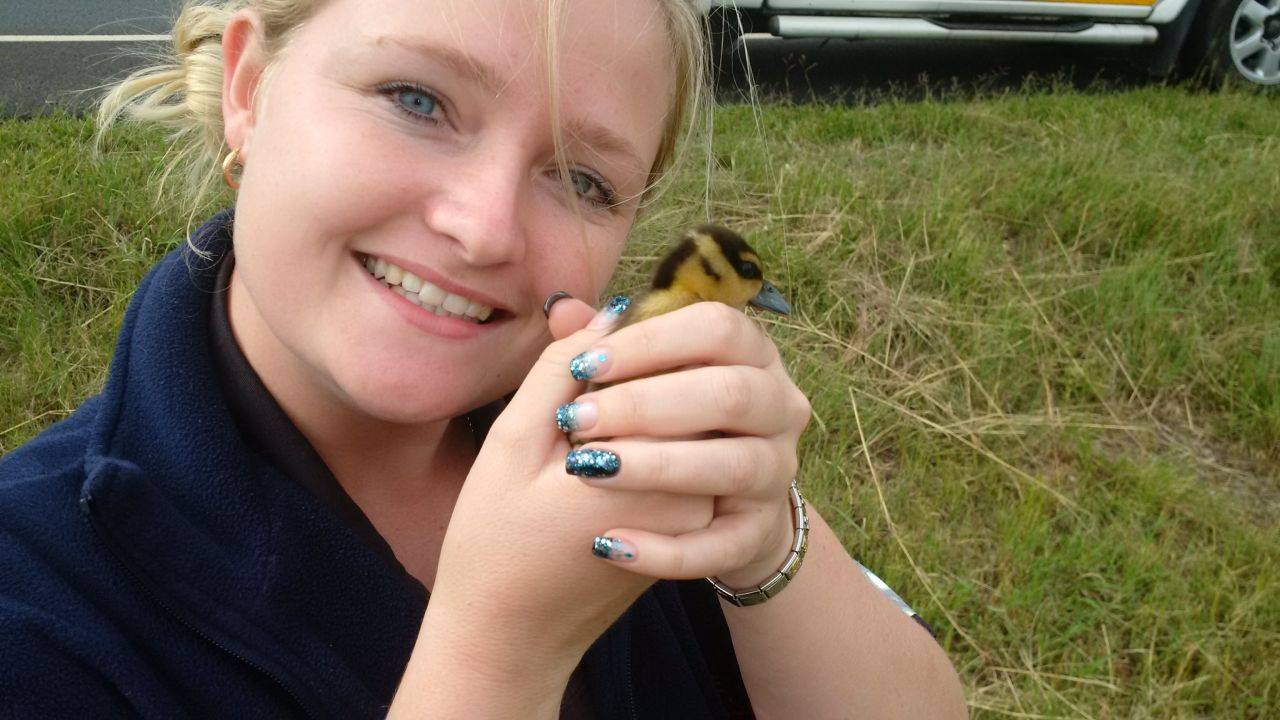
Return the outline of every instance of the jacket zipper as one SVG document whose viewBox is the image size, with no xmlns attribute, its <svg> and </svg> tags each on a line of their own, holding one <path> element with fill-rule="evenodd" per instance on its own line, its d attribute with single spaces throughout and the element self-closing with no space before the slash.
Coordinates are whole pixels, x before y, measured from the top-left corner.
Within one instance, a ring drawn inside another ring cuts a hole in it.
<svg viewBox="0 0 1280 720">
<path fill-rule="evenodd" d="M 624 645 L 626 669 L 627 706 L 631 720 L 638 720 L 638 715 L 635 706 L 635 697 L 634 676 L 632 660 L 632 634 L 631 621 L 628 619 L 628 629 L 626 641 Z"/>
<path fill-rule="evenodd" d="M 142 588 L 144 594 L 181 625 L 215 647 L 273 681 L 292 701 L 301 712 L 303 717 L 311 720 L 315 718 L 298 696 L 275 674 L 246 657 L 220 643 L 202 630 L 188 622 L 156 593 L 152 591 L 150 585 L 116 551 L 104 532 L 100 529 L 92 511 L 92 496 L 85 496 L 80 502 L 82 511 L 95 535 L 108 549 L 109 553 L 138 587 Z"/>
</svg>

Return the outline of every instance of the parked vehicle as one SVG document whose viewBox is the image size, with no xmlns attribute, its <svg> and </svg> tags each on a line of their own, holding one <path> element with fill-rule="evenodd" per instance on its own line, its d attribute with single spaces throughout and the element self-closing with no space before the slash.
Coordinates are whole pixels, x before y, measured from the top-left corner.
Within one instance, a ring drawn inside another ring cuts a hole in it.
<svg viewBox="0 0 1280 720">
<path fill-rule="evenodd" d="M 1214 88 L 1226 82 L 1262 88 L 1280 86 L 1280 0 L 703 0 L 715 46 L 720 53 L 733 52 L 742 33 L 763 31 L 782 38 L 923 39 L 1039 42 L 1134 46 L 1135 57 L 1154 77 L 1195 80 Z"/>
</svg>

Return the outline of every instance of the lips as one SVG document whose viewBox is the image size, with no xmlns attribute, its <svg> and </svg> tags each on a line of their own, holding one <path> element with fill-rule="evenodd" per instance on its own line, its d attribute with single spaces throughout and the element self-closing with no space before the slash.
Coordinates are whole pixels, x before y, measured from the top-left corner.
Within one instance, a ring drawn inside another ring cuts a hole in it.
<svg viewBox="0 0 1280 720">
<path fill-rule="evenodd" d="M 438 273 L 422 269 L 429 277 L 437 278 L 439 282 L 434 282 L 386 259 L 357 252 L 353 255 L 366 271 L 383 285 L 412 304 L 433 315 L 458 319 L 471 323 L 488 325 L 511 316 L 508 311 L 486 304 L 487 297 L 464 288 L 460 285 L 440 277 Z"/>
<path fill-rule="evenodd" d="M 393 265 L 405 273 L 413 275 L 424 282 L 429 282 L 443 289 L 446 293 L 458 295 L 470 302 L 474 302 L 497 309 L 508 309 L 502 301 L 481 291 L 463 284 L 443 272 L 400 256 L 384 253 L 366 253 L 357 251 L 355 254 L 363 261 L 367 257 L 383 261 L 388 268 Z"/>
</svg>

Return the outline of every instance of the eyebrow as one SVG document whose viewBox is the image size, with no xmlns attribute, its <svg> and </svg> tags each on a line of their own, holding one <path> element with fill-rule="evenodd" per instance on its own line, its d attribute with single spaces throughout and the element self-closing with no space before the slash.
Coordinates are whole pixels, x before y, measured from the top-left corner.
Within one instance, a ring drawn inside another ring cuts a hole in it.
<svg viewBox="0 0 1280 720">
<path fill-rule="evenodd" d="M 571 120 L 566 123 L 565 129 L 566 134 L 581 141 L 598 152 L 622 155 L 637 166 L 645 169 L 633 144 L 623 136 L 604 126 L 592 123 Z"/>
<path fill-rule="evenodd" d="M 390 43 L 410 51 L 427 57 L 444 65 L 454 72 L 478 84 L 486 90 L 495 94 L 499 93 L 505 84 L 494 69 L 473 56 L 454 48 L 435 45 L 401 37 L 385 35 L 374 38 L 374 44 L 380 46 Z"/>
<path fill-rule="evenodd" d="M 388 35 L 374 37 L 374 45 L 392 44 L 439 62 L 457 74 L 477 84 L 487 91 L 497 95 L 507 83 L 493 67 L 458 49 L 419 41 L 413 39 Z M 644 166 L 634 145 L 626 138 L 606 126 L 582 121 L 570 120 L 563 126 L 567 135 L 583 142 L 599 152 L 623 155 L 637 166 Z"/>
</svg>

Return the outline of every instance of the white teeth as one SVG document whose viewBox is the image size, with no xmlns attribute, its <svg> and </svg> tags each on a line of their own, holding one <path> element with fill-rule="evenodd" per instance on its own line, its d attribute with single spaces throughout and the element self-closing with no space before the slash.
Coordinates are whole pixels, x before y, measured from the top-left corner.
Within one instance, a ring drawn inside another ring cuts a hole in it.
<svg viewBox="0 0 1280 720">
<path fill-rule="evenodd" d="M 428 305 L 437 306 L 441 305 L 447 294 L 444 290 L 425 280 L 419 293 L 423 303 Z"/>
<path fill-rule="evenodd" d="M 415 275 L 406 271 L 400 284 L 403 288 L 410 293 L 418 293 L 422 287 L 423 281 Z"/>
<path fill-rule="evenodd" d="M 443 301 L 442 307 L 450 313 L 461 314 L 468 308 L 469 301 L 460 296 L 452 294 L 448 294 Z"/>
<path fill-rule="evenodd" d="M 493 309 L 475 302 L 471 302 L 467 308 L 464 314 L 469 317 L 475 318 L 479 321 L 483 321 L 488 318 Z"/>
<path fill-rule="evenodd" d="M 435 314 L 482 322 L 490 317 L 494 309 L 458 295 L 452 294 L 433 284 L 380 258 L 366 257 L 364 263 L 367 270 L 399 295 Z"/>
</svg>

